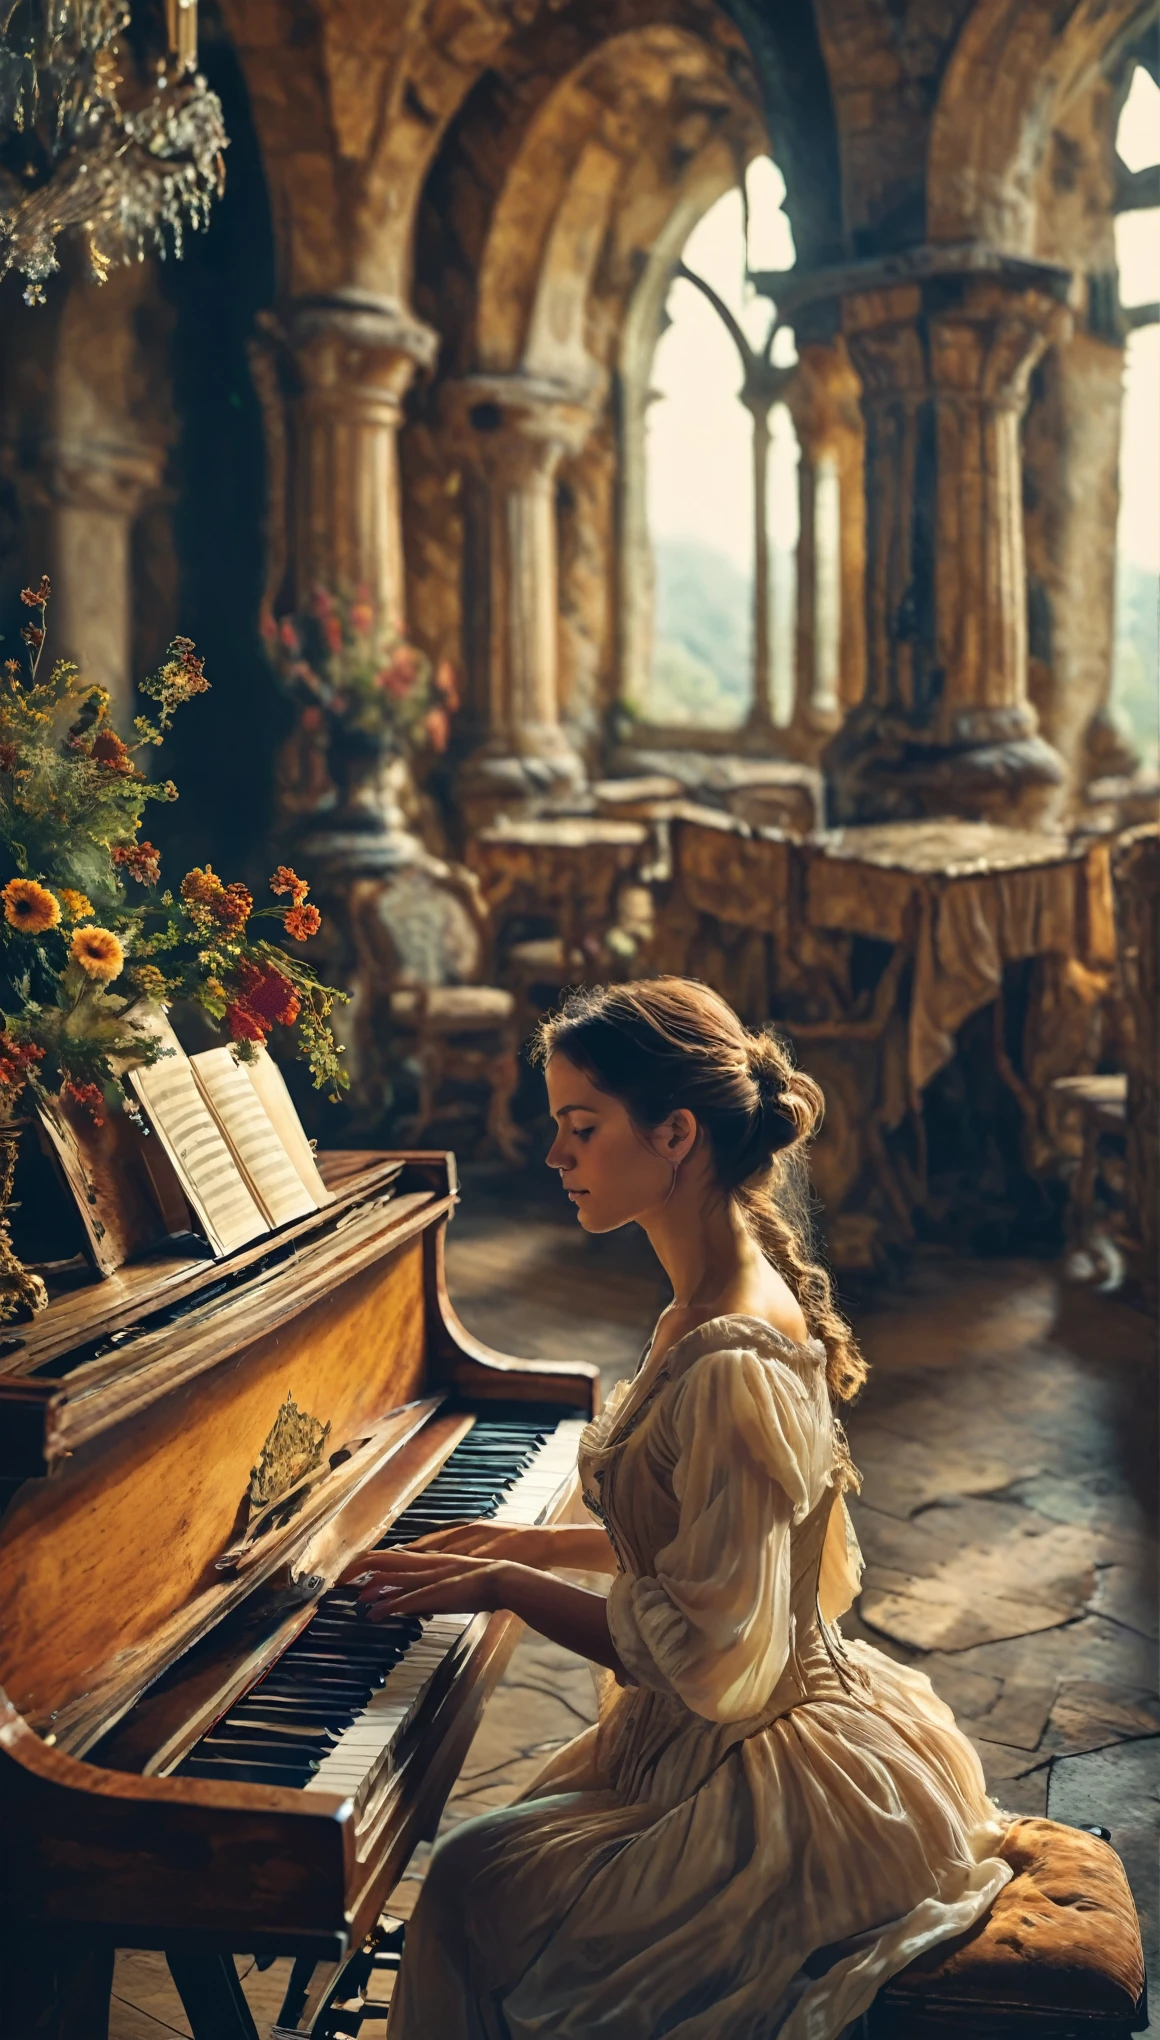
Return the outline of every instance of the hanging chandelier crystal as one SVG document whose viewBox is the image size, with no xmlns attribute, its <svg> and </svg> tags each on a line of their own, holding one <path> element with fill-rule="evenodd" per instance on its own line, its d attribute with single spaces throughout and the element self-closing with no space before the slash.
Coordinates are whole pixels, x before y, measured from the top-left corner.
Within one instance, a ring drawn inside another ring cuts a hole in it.
<svg viewBox="0 0 1160 2040">
<path fill-rule="evenodd" d="M 158 56 L 163 21 L 149 0 L 139 10 L 126 0 L 0 0 L 0 278 L 14 268 L 26 277 L 25 303 L 45 303 L 44 281 L 58 266 L 56 240 L 71 229 L 85 237 L 93 277 L 103 283 L 113 263 L 140 260 L 151 245 L 165 254 L 169 235 L 179 257 L 186 227 L 203 227 L 224 185 L 223 151 L 228 146 L 220 102 L 197 72 L 197 0 L 165 0 L 165 52 Z"/>
</svg>

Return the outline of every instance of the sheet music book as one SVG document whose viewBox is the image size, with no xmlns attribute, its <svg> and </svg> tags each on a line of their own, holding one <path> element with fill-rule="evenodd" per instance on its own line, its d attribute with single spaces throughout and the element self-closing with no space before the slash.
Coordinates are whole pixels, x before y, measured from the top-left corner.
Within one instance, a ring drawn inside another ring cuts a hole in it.
<svg viewBox="0 0 1160 2040">
<path fill-rule="evenodd" d="M 184 1193 L 201 1222 L 215 1254 L 227 1254 L 270 1230 L 268 1222 L 251 1194 L 231 1150 L 198 1083 L 189 1059 L 180 1053 L 129 1073 L 134 1089 L 148 1113 L 156 1134 L 172 1161 Z"/>
<path fill-rule="evenodd" d="M 306 1135 L 279 1066 L 264 1047 L 258 1050 L 256 1060 L 243 1067 L 303 1183 L 312 1196 L 317 1208 L 334 1201 L 334 1193 L 327 1188 L 318 1169 L 313 1149 Z"/>
<path fill-rule="evenodd" d="M 280 1131 L 273 1122 L 247 1066 L 238 1063 L 227 1046 L 196 1054 L 191 1060 L 192 1072 L 219 1126 L 250 1193 L 270 1225 L 275 1228 L 319 1209 L 319 1198 L 307 1187 Z M 294 1113 L 294 1121 L 304 1145 L 305 1137 Z M 292 1115 L 294 1110 L 287 1093 L 286 1106 Z"/>
</svg>

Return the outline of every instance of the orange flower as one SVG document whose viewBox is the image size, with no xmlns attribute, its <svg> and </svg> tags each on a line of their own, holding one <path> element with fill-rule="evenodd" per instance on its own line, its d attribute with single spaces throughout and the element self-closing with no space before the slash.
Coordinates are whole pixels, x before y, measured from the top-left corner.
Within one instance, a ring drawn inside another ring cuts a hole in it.
<svg viewBox="0 0 1160 2040">
<path fill-rule="evenodd" d="M 95 910 L 87 896 L 81 891 L 66 887 L 59 887 L 58 896 L 68 919 L 75 922 L 92 916 Z"/>
<path fill-rule="evenodd" d="M 110 931 L 97 927 L 82 927 L 74 932 L 70 946 L 70 956 L 97 983 L 109 983 L 121 973 L 124 963 L 124 950 L 118 937 Z"/>
<path fill-rule="evenodd" d="M 321 914 L 315 906 L 308 904 L 293 906 L 285 915 L 283 925 L 286 933 L 295 941 L 304 941 L 317 934 L 321 926 Z"/>
<path fill-rule="evenodd" d="M 115 845 L 111 853 L 113 863 L 127 871 L 141 885 L 155 885 L 160 878 L 160 854 L 150 842 Z"/>
<path fill-rule="evenodd" d="M 187 907 L 208 909 L 223 892 L 224 888 L 221 879 L 208 867 L 194 867 L 184 878 L 180 887 L 181 898 Z"/>
<path fill-rule="evenodd" d="M 291 866 L 279 865 L 270 879 L 270 889 L 277 896 L 290 894 L 292 907 L 300 907 L 309 894 L 309 884 L 298 876 Z"/>
<path fill-rule="evenodd" d="M 252 910 L 253 900 L 247 888 L 235 881 L 227 888 L 208 865 L 191 870 L 181 884 L 181 897 L 195 922 L 207 929 L 211 923 L 227 938 L 241 933 Z"/>
<path fill-rule="evenodd" d="M 132 775 L 135 769 L 128 749 L 114 731 L 106 729 L 100 731 L 93 742 L 91 755 L 96 762 L 119 775 Z"/>
<path fill-rule="evenodd" d="M 6 918 L 10 925 L 25 933 L 38 934 L 57 926 L 61 918 L 60 904 L 54 895 L 36 881 L 18 878 L 9 881 L 0 892 Z"/>
</svg>

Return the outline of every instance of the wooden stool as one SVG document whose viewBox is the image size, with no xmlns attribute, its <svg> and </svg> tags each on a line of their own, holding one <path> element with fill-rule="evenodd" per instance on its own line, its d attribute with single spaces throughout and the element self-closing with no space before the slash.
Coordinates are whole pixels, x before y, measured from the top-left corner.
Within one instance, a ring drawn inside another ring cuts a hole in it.
<svg viewBox="0 0 1160 2040">
<path fill-rule="evenodd" d="M 1125 2040 L 1148 2025 L 1143 1954 L 1135 1906 L 1123 1867 L 1113 1848 L 1090 1831 L 1066 1827 L 1045 1819 L 1021 1818 L 1010 1827 L 999 1850 L 1015 1872 L 983 1920 L 966 1935 L 930 1950 L 886 1984 L 860 2026 L 866 2040 L 939 2040 L 952 2035 L 971 2040 Z"/>
</svg>

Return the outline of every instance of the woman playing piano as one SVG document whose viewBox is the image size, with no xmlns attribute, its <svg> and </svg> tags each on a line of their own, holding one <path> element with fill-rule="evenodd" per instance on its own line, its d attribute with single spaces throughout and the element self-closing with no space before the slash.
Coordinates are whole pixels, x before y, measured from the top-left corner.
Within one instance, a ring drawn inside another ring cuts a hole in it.
<svg viewBox="0 0 1160 2040">
<path fill-rule="evenodd" d="M 700 984 L 666 979 L 574 994 L 538 1037 L 557 1134 L 548 1157 L 587 1232 L 640 1223 L 674 1289 L 634 1380 L 619 1387 L 582 1439 L 578 1476 L 592 1526 L 500 1531 L 482 1522 L 363 1562 L 367 1614 L 504 1609 L 610 1670 L 599 1723 L 556 1755 L 521 1802 L 461 1825 L 437 1847 L 409 1933 L 391 2017 L 392 2040 L 654 2040 L 832 2040 L 868 2006 L 881 1984 L 925 1949 L 971 1926 L 1011 1874 L 996 1852 L 1003 1829 L 974 1753 L 924 1677 L 841 1635 L 836 1622 L 858 1593 L 858 1556 L 842 1493 L 857 1481 L 835 1411 L 864 1380 L 865 1364 L 804 1244 L 804 1148 L 821 1117 L 821 1093 L 771 1036 L 749 1034 L 724 1002 Z M 607 1598 L 553 1576 L 559 1569 L 610 1573 Z"/>
</svg>

